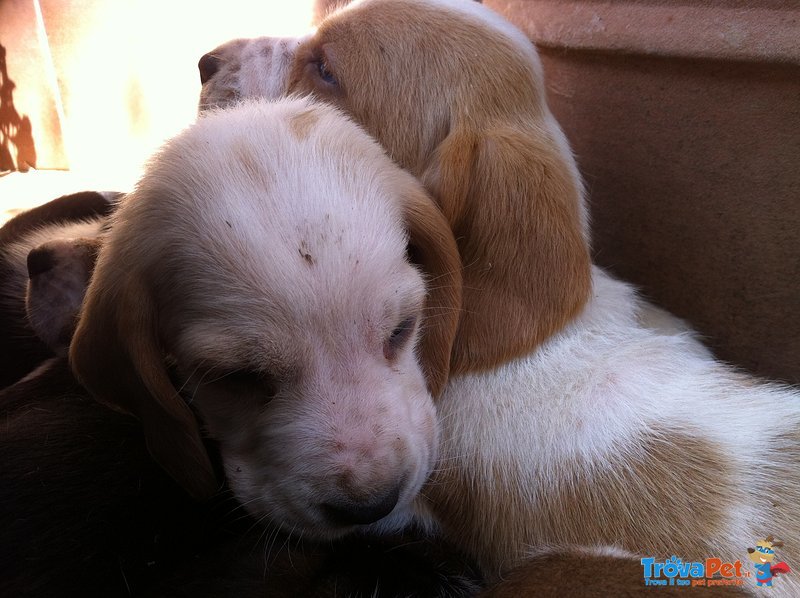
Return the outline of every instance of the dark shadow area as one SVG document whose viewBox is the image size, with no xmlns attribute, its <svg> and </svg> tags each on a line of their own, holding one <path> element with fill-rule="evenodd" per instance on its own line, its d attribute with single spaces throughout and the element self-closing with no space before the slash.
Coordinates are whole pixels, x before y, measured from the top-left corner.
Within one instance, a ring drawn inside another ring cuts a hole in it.
<svg viewBox="0 0 800 598">
<path fill-rule="evenodd" d="M 21 116 L 16 110 L 13 100 L 13 92 L 16 86 L 9 76 L 7 67 L 6 54 L 6 48 L 0 44 L 0 171 L 7 170 L 15 170 L 26 171 L 30 168 L 35 168 L 37 156 L 33 138 L 31 121 L 28 116 Z"/>
</svg>

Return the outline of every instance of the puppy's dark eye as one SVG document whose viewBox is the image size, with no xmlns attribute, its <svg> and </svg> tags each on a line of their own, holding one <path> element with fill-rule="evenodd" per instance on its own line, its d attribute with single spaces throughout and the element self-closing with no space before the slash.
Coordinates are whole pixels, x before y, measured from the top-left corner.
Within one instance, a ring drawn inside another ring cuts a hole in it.
<svg viewBox="0 0 800 598">
<path fill-rule="evenodd" d="M 391 360 L 395 358 L 400 350 L 406 345 L 411 336 L 416 322 L 416 318 L 412 316 L 402 321 L 390 334 L 388 338 L 384 341 L 383 348 L 383 353 L 386 359 Z"/>
<path fill-rule="evenodd" d="M 325 82 L 330 85 L 339 85 L 336 79 L 329 69 L 329 66 L 326 59 L 323 57 L 317 58 L 317 71 L 320 78 Z"/>
</svg>

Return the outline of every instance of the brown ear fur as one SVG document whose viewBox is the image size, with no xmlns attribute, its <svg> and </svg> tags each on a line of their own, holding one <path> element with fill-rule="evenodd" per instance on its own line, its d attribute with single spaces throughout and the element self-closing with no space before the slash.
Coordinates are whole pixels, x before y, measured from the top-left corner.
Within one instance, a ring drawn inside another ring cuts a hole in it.
<svg viewBox="0 0 800 598">
<path fill-rule="evenodd" d="M 481 132 L 453 131 L 438 148 L 431 165 L 421 177 L 425 185 L 437 198 L 458 242 L 463 265 L 463 313 L 453 351 L 451 373 L 489 369 L 505 361 L 529 352 L 566 324 L 587 301 L 591 287 L 590 256 L 581 228 L 580 189 L 556 143 L 542 127 L 515 125 Z"/>
<path fill-rule="evenodd" d="M 151 296 L 136 274 L 111 274 L 110 278 L 123 281 L 118 284 L 105 284 L 102 260 L 89 288 L 77 329 L 70 347 L 70 361 L 74 374 L 95 399 L 116 410 L 134 415 L 142 421 L 148 449 L 157 462 L 195 498 L 204 499 L 216 492 L 218 485 L 199 433 L 197 421 L 170 381 L 164 363 L 164 357 L 158 343 L 156 312 Z"/>
<path fill-rule="evenodd" d="M 461 279 L 461 265 L 456 244 L 447 221 L 431 199 L 423 191 L 414 191 L 406 196 L 405 216 L 410 238 L 410 252 L 414 261 L 421 266 L 427 276 L 428 290 L 422 327 L 422 336 L 418 350 L 431 394 L 436 397 L 441 393 L 448 379 L 452 349 L 460 316 L 462 288 Z"/>
</svg>

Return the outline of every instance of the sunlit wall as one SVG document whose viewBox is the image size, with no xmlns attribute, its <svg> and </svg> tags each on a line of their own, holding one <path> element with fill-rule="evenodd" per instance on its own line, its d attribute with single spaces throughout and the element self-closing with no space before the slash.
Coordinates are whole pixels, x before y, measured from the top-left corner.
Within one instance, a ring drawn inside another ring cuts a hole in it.
<svg viewBox="0 0 800 598">
<path fill-rule="evenodd" d="M 7 48 L 7 95 L 13 103 L 13 115 L 20 123 L 27 117 L 32 124 L 37 160 L 36 168 L 68 168 L 73 171 L 90 173 L 99 186 L 127 187 L 136 177 L 141 163 L 163 140 L 194 120 L 200 86 L 196 64 L 201 55 L 221 43 L 235 37 L 298 35 L 310 27 L 313 0 L 228 0 L 222 4 L 180 0 L 3 0 L 3 11 L 15 18 L 0 19 L 0 44 Z"/>
</svg>

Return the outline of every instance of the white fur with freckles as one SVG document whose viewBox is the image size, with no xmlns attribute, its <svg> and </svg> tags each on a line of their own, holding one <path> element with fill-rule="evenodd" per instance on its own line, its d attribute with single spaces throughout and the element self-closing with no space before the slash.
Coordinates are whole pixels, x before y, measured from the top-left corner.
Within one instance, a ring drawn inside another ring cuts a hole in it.
<svg viewBox="0 0 800 598">
<path fill-rule="evenodd" d="M 406 524 L 413 501 L 435 462 L 438 437 L 434 406 L 414 350 L 419 325 L 394 359 L 386 358 L 382 345 L 394 328 L 410 315 L 420 324 L 426 295 L 424 278 L 407 260 L 402 190 L 419 188 L 414 179 L 394 166 L 376 143 L 335 109 L 302 98 L 269 104 L 253 102 L 210 114 L 166 145 L 152 160 L 145 176 L 114 215 L 111 233 L 98 263 L 95 281 L 101 287 L 112 264 L 124 264 L 146 281 L 157 302 L 160 334 L 177 367 L 184 396 L 200 413 L 211 437 L 218 440 L 229 484 L 248 512 L 296 531 L 331 538 L 353 530 L 353 526 L 331 524 L 322 505 L 366 501 L 398 485 L 400 490 L 397 507 L 378 524 L 383 529 Z"/>
</svg>

